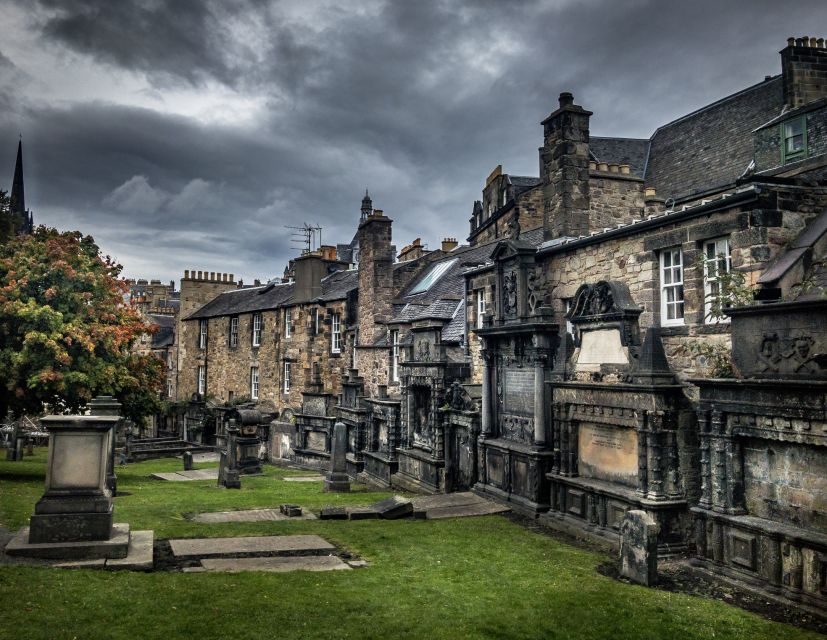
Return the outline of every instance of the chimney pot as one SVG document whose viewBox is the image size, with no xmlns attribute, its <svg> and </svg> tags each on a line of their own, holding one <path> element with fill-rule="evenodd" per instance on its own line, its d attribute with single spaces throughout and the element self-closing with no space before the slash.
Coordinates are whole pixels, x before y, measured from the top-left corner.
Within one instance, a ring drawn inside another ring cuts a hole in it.
<svg viewBox="0 0 827 640">
<path fill-rule="evenodd" d="M 817 48 L 820 48 L 818 49 L 824 48 L 824 38 L 819 38 L 816 40 Z"/>
<path fill-rule="evenodd" d="M 563 107 L 572 105 L 574 101 L 573 94 L 569 92 L 562 92 L 559 96 L 559 105 L 561 108 Z"/>
<path fill-rule="evenodd" d="M 593 161 L 589 161 L 589 169 L 590 171 L 594 171 L 597 170 L 597 162 Z"/>
<path fill-rule="evenodd" d="M 229 274 L 229 279 L 231 283 L 234 279 L 234 274 L 230 273 L 232 274 Z"/>
<path fill-rule="evenodd" d="M 626 164 L 621 164 L 620 166 L 619 164 L 620 173 L 624 175 L 629 175 L 630 173 L 630 165 Z"/>
<path fill-rule="evenodd" d="M 653 198 L 656 196 L 656 192 L 655 188 L 651 187 L 645 187 L 644 192 L 644 197 L 647 198 Z"/>
<path fill-rule="evenodd" d="M 794 46 L 795 44 L 795 38 L 793 37 L 788 37 L 787 41 L 787 45 L 790 46 Z"/>
<path fill-rule="evenodd" d="M 609 172 L 614 173 L 619 173 L 619 165 L 612 163 L 613 164 L 609 164 Z"/>
<path fill-rule="evenodd" d="M 200 281 L 203 278 L 202 271 L 198 271 L 197 273 L 197 277 Z"/>
<path fill-rule="evenodd" d="M 805 46 L 806 38 L 798 38 L 795 40 L 796 46 L 800 47 L 804 47 Z"/>
<path fill-rule="evenodd" d="M 602 172 L 608 172 L 609 168 L 608 167 L 608 163 L 604 162 L 599 162 L 598 165 L 598 170 Z"/>
<path fill-rule="evenodd" d="M 184 273 L 184 279 L 189 279 L 189 270 L 185 270 Z"/>
</svg>

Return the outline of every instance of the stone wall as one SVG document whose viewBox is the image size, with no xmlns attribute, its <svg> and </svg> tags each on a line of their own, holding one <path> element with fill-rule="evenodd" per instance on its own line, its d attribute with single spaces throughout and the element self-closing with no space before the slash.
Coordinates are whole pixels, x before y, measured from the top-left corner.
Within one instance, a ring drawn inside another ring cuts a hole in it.
<svg viewBox="0 0 827 640">
<path fill-rule="evenodd" d="M 197 380 L 197 366 L 206 363 L 207 371 L 206 393 L 224 402 L 251 396 L 251 367 L 258 367 L 259 377 L 258 402 L 270 401 L 278 412 L 288 407 L 298 412 L 302 404 L 302 392 L 309 390 L 323 391 L 335 394 L 340 393 L 342 377 L 350 361 L 349 343 L 344 330 L 345 301 L 333 301 L 324 306 L 312 304 L 298 305 L 262 311 L 262 332 L 260 346 L 252 346 L 252 331 L 253 313 L 238 314 L 239 322 L 238 345 L 232 348 L 229 343 L 229 326 L 231 315 L 208 319 L 208 335 L 206 352 L 195 349 L 196 355 L 180 372 L 181 380 Z M 331 353 L 332 315 L 337 312 L 342 320 L 341 353 Z M 284 331 L 284 312 L 291 313 L 292 329 L 290 337 L 286 337 Z M 285 362 L 291 362 L 289 393 L 284 392 Z M 198 320 L 184 322 L 192 336 L 197 336 Z M 315 334 L 314 309 L 320 313 L 319 334 Z"/>
<path fill-rule="evenodd" d="M 539 186 L 530 189 L 520 194 L 513 200 L 509 199 L 505 204 L 498 209 L 476 229 L 472 230 L 469 241 L 472 246 L 480 245 L 504 237 L 510 223 L 517 214 L 522 232 L 543 227 L 543 191 Z"/>
<path fill-rule="evenodd" d="M 590 210 L 589 221 L 589 232 L 601 231 L 605 228 L 613 228 L 620 224 L 627 224 L 636 219 L 641 219 L 644 209 L 643 180 L 635 177 L 597 171 L 591 171 L 589 177 Z"/>
<path fill-rule="evenodd" d="M 801 106 L 823 97 L 827 96 L 827 56 L 825 56 L 825 47 L 824 38 L 789 38 L 787 47 L 781 51 L 783 79 L 784 100 L 786 104 L 793 108 Z"/>
</svg>

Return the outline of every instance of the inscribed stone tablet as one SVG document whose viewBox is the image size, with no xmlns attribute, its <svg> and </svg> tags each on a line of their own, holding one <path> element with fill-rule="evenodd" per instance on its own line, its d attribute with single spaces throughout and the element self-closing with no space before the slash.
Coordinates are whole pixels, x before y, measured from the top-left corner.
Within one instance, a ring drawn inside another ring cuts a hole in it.
<svg viewBox="0 0 827 640">
<path fill-rule="evenodd" d="M 312 431 L 307 433 L 307 448 L 318 451 L 326 451 L 326 437 L 324 433 Z"/>
<path fill-rule="evenodd" d="M 505 375 L 504 408 L 505 412 L 511 414 L 527 416 L 533 415 L 534 393 L 534 371 L 530 369 L 506 369 Z"/>
<path fill-rule="evenodd" d="M 580 351 L 577 360 L 577 369 L 580 365 L 619 364 L 628 364 L 628 355 L 626 349 L 621 345 L 620 333 L 617 328 L 582 332 Z"/>
<path fill-rule="evenodd" d="M 621 483 L 630 486 L 636 486 L 638 466 L 637 447 L 637 432 L 631 429 L 592 424 L 581 424 L 579 431 L 579 472 L 581 476 Z"/>
<path fill-rule="evenodd" d="M 54 433 L 52 444 L 54 449 L 50 480 L 50 488 L 60 489 L 97 488 L 99 484 L 101 472 L 101 449 L 103 437 L 101 434 L 68 434 Z"/>
</svg>

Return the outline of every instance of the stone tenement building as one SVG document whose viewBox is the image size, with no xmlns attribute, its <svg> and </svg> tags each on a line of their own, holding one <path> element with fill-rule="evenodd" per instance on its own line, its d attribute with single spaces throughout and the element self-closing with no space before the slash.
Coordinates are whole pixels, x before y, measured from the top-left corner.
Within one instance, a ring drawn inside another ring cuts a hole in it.
<svg viewBox="0 0 827 640">
<path fill-rule="evenodd" d="M 334 254 L 306 256 L 296 261 L 296 282 L 241 290 L 225 276 L 183 279 L 179 358 L 179 397 L 191 393 L 253 393 L 275 404 L 277 432 L 290 443 L 278 452 L 310 466 L 326 466 L 332 423 L 341 418 L 349 432 L 348 471 L 368 482 L 432 492 L 469 488 L 501 500 L 549 525 L 618 544 L 620 520 L 628 509 L 643 509 L 659 524 L 658 553 L 692 552 L 696 564 L 794 600 L 823 607 L 827 602 L 827 422 L 826 248 L 827 244 L 827 55 L 822 38 L 790 39 L 781 53 L 781 73 L 658 128 L 648 140 L 589 136 L 590 113 L 567 92 L 544 121 L 538 178 L 511 176 L 498 167 L 485 182 L 482 200 L 474 204 L 468 246 L 429 251 L 414 241 L 395 263 L 389 217 L 365 209 L 355 239 Z M 231 349 L 234 334 L 247 345 Z"/>
</svg>

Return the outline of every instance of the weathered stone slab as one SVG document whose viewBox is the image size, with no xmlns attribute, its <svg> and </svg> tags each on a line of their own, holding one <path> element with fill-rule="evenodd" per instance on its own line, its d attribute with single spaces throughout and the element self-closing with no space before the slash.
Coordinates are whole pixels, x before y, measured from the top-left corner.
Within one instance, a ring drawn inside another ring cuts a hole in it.
<svg viewBox="0 0 827 640">
<path fill-rule="evenodd" d="M 349 570 L 352 568 L 336 556 L 300 556 L 297 557 L 232 558 L 206 559 L 202 561 L 204 570 L 218 572 L 235 572 L 256 571 L 275 572 Z"/>
<path fill-rule="evenodd" d="M 377 519 L 381 517 L 378 511 L 372 507 L 353 507 L 348 510 L 348 515 L 350 520 L 354 520 Z"/>
<path fill-rule="evenodd" d="M 127 556 L 121 559 L 106 559 L 106 568 L 133 570 L 151 570 L 153 567 L 153 554 L 154 532 L 150 530 L 132 532 L 130 537 L 129 550 Z"/>
<path fill-rule="evenodd" d="M 643 510 L 631 510 L 626 512 L 621 526 L 620 567 L 621 575 L 636 583 L 648 586 L 654 585 L 657 581 L 657 548 L 658 524 Z"/>
<path fill-rule="evenodd" d="M 439 519 L 491 515 L 512 511 L 508 506 L 486 501 L 481 503 L 427 509 L 426 516 L 427 519 Z"/>
<path fill-rule="evenodd" d="M 129 525 L 124 523 L 115 523 L 112 528 L 112 534 L 109 540 L 82 541 L 77 542 L 37 543 L 29 543 L 29 528 L 25 527 L 16 534 L 5 548 L 5 554 L 12 556 L 26 556 L 36 558 L 67 560 L 81 560 L 107 558 L 122 558 L 127 556 L 130 536 Z"/>
<path fill-rule="evenodd" d="M 438 508 L 485 503 L 490 501 L 472 492 L 457 492 L 455 493 L 430 495 L 416 497 L 411 500 L 416 510 L 422 509 L 427 510 L 433 508 Z"/>
<path fill-rule="evenodd" d="M 261 536 L 226 538 L 174 539 L 169 541 L 173 554 L 176 558 L 222 556 L 241 554 L 264 553 L 289 553 L 301 551 L 313 553 L 326 552 L 334 550 L 334 546 L 317 535 L 289 535 L 287 536 Z"/>
<path fill-rule="evenodd" d="M 413 512 L 413 505 L 411 501 L 400 496 L 393 496 L 375 503 L 371 507 L 379 513 L 382 518 L 387 519 L 395 519 L 405 517 L 409 515 Z"/>
<path fill-rule="evenodd" d="M 283 521 L 293 519 L 298 519 L 309 520 L 316 519 L 315 515 L 309 512 L 303 512 L 298 516 L 288 516 L 275 509 L 257 509 L 253 510 L 247 510 L 220 512 L 205 513 L 197 514 L 193 519 L 194 522 L 201 523 L 222 523 L 245 522 L 270 521 Z"/>
<path fill-rule="evenodd" d="M 220 459 L 220 454 L 212 452 L 210 453 L 196 453 L 192 454 L 193 458 L 193 462 L 197 463 L 212 462 L 218 462 Z"/>
<path fill-rule="evenodd" d="M 53 564 L 52 566 L 59 568 L 104 568 L 106 563 L 106 559 L 101 558 L 99 559 L 68 561 L 61 561 Z"/>
<path fill-rule="evenodd" d="M 193 470 L 177 472 L 159 472 L 151 474 L 152 478 L 168 481 L 177 482 L 204 480 L 216 480 L 218 477 L 218 469 L 204 469 L 200 470 Z"/>
<path fill-rule="evenodd" d="M 345 507 L 328 506 L 322 508 L 320 512 L 319 519 L 323 520 L 340 519 L 344 520 L 348 519 L 348 513 Z"/>
<path fill-rule="evenodd" d="M 318 475 L 320 476 L 299 476 L 287 477 L 281 478 L 285 481 L 290 482 L 319 482 L 324 480 L 324 476 Z"/>
</svg>

